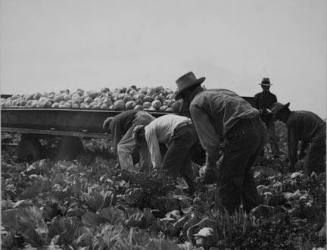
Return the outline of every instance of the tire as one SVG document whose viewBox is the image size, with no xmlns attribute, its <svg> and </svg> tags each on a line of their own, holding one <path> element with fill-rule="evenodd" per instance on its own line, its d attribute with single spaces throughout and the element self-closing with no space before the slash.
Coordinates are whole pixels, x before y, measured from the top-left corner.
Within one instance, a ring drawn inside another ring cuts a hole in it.
<svg viewBox="0 0 327 250">
<path fill-rule="evenodd" d="M 61 141 L 59 144 L 58 151 L 56 159 L 59 160 L 71 160 L 76 159 L 76 158 L 84 149 L 83 145 L 80 139 L 76 137 L 72 137 L 66 136 L 64 137 L 62 137 Z"/>
<path fill-rule="evenodd" d="M 36 138 L 27 136 L 29 137 L 23 137 L 19 143 L 17 151 L 18 159 L 18 161 L 25 162 L 33 162 L 38 160 L 42 158 L 42 153 L 43 155 L 42 148 L 42 147 L 40 143 Z"/>
</svg>

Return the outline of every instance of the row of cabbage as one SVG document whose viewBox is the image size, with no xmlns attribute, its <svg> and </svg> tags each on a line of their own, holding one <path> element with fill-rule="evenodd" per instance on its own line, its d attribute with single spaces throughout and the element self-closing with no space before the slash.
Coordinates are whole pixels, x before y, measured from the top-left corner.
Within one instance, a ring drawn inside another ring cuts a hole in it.
<svg viewBox="0 0 327 250">
<path fill-rule="evenodd" d="M 98 91 L 85 91 L 81 89 L 72 92 L 68 89 L 57 92 L 51 92 L 28 94 L 29 95 L 16 94 L 6 98 L 1 98 L 1 108 L 23 107 L 32 108 L 64 108 L 87 109 L 98 109 L 123 110 L 142 110 L 159 111 L 176 112 L 179 110 L 181 103 L 175 100 L 175 94 L 173 90 L 161 87 L 151 88 L 138 88 L 134 85 L 127 88 L 123 88 L 111 90 L 108 88 L 104 88 Z"/>
</svg>

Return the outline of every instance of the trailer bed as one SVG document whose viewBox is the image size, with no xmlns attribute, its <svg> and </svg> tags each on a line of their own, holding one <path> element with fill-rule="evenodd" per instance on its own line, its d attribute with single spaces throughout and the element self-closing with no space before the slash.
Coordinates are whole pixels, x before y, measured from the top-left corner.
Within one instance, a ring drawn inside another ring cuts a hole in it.
<svg viewBox="0 0 327 250">
<path fill-rule="evenodd" d="M 65 136 L 94 137 L 98 138 L 109 137 L 109 134 L 105 133 L 102 127 L 104 120 L 109 117 L 118 115 L 122 111 L 102 110 L 64 109 L 56 109 L 48 108 L 50 109 L 34 108 L 7 108 L 1 110 L 1 130 L 4 132 L 13 132 L 25 134 L 27 133 L 32 134 L 44 134 Z M 165 112 L 153 112 L 149 112 L 156 117 L 169 113 Z"/>
<path fill-rule="evenodd" d="M 123 111 L 103 110 L 79 109 L 67 109 L 59 108 L 61 109 L 47 108 L 24 108 L 16 107 L 14 108 L 5 108 L 1 110 L 1 128 L 2 132 L 11 132 L 25 134 L 42 134 L 62 136 L 92 137 L 97 138 L 107 138 L 111 136 L 103 130 L 102 125 L 105 119 L 119 114 Z M 173 114 L 170 112 L 146 111 L 156 117 L 157 117 L 167 114 Z M 254 107 L 254 98 L 250 97 L 242 97 L 247 101 Z"/>
</svg>

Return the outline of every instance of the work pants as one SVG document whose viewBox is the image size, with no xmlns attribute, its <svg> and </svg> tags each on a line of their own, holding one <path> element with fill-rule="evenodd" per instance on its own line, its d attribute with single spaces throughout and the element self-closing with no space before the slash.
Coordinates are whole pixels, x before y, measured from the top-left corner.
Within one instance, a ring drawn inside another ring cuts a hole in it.
<svg viewBox="0 0 327 250">
<path fill-rule="evenodd" d="M 197 142 L 197 135 L 192 124 L 187 124 L 176 128 L 170 142 L 169 142 L 167 151 L 163 159 L 163 168 L 170 176 L 175 177 L 181 175 L 184 179 L 188 185 L 191 190 L 195 188 L 194 185 L 194 177 L 191 160 L 192 158 L 192 153 L 195 149 Z"/>
<path fill-rule="evenodd" d="M 315 172 L 318 174 L 326 171 L 326 125 L 324 125 L 316 131 L 312 139 L 309 147 L 308 152 L 304 159 L 304 168 L 305 172 L 309 175 L 313 172 Z"/>
<path fill-rule="evenodd" d="M 224 143 L 223 158 L 219 172 L 217 187 L 217 192 L 216 203 L 218 207 L 222 207 L 226 209 L 231 213 L 239 208 L 242 202 L 245 211 L 249 211 L 259 203 L 259 198 L 255 184 L 253 175 L 251 168 L 262 149 L 264 144 L 264 136 L 265 130 L 263 122 L 258 117 L 251 119 L 242 119 L 226 134 Z"/>
</svg>

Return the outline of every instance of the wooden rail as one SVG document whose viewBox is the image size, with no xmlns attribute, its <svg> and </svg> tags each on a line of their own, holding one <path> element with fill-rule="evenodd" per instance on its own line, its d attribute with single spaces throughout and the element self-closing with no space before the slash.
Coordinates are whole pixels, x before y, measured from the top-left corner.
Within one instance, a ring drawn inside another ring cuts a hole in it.
<svg viewBox="0 0 327 250">
<path fill-rule="evenodd" d="M 42 130 L 26 128 L 18 128 L 2 127 L 1 130 L 3 132 L 15 133 L 24 134 L 32 134 L 60 136 L 71 136 L 84 138 L 88 137 L 102 139 L 107 139 L 111 140 L 112 136 L 108 133 L 89 133 L 86 131 L 60 131 L 53 129 L 42 129 Z"/>
</svg>

